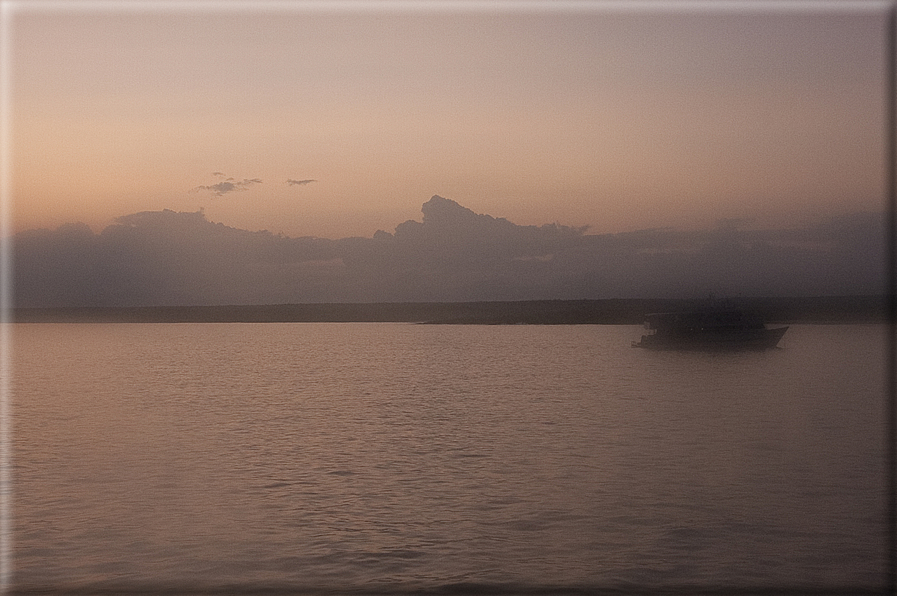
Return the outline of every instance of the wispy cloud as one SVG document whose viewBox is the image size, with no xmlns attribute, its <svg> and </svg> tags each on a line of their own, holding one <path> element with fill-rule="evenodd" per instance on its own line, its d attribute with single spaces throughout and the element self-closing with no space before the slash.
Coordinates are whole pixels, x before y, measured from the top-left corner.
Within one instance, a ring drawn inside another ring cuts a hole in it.
<svg viewBox="0 0 897 596">
<path fill-rule="evenodd" d="M 296 185 L 306 185 L 313 182 L 315 182 L 318 180 L 311 179 L 299 180 L 291 179 L 287 179 L 285 183 L 291 186 Z"/>
<path fill-rule="evenodd" d="M 193 188 L 189 192 L 209 191 L 216 196 L 221 196 L 228 193 L 238 191 L 247 191 L 252 184 L 261 184 L 262 180 L 258 178 L 249 179 L 245 179 L 238 181 L 231 177 L 227 177 L 225 180 L 211 185 L 201 185 Z M 221 178 L 225 177 L 225 174 L 221 172 L 215 172 L 211 175 Z"/>
</svg>

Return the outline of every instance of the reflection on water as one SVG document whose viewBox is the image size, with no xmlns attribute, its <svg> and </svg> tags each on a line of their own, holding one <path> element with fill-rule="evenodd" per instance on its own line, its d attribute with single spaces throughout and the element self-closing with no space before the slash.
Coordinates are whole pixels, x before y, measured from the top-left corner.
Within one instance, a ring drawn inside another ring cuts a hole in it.
<svg viewBox="0 0 897 596">
<path fill-rule="evenodd" d="M 15 585 L 21 588 L 83 586 L 176 586 L 437 587 L 463 583 L 529 586 L 871 587 L 883 580 L 883 326 L 792 326 L 784 350 L 741 354 L 653 353 L 627 347 L 642 331 L 634 326 L 426 326 L 395 324 L 273 324 L 19 325 L 14 328 Z"/>
</svg>

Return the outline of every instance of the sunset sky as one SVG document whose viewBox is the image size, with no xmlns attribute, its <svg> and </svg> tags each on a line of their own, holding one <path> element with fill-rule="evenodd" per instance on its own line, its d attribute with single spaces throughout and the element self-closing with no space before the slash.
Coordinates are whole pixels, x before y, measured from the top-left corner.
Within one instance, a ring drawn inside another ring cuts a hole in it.
<svg viewBox="0 0 897 596">
<path fill-rule="evenodd" d="M 476 211 L 524 225 L 556 222 L 600 233 L 669 226 L 708 227 L 725 218 L 748 219 L 755 225 L 786 226 L 853 211 L 879 211 L 884 205 L 885 30 L 886 2 L 639 3 L 363 2 L 196 3 L 174 2 L 45 3 L 34 1 L 3 2 L 7 42 L 10 166 L 14 231 L 80 221 L 99 231 L 119 216 L 146 210 L 204 211 L 209 220 L 244 229 L 333 238 L 365 236 L 420 216 L 420 205 L 437 193 Z"/>
</svg>

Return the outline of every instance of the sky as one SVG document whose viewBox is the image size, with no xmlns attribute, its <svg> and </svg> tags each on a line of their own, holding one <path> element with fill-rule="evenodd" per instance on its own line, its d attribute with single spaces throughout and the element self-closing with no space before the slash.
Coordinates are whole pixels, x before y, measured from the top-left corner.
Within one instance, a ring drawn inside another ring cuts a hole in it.
<svg viewBox="0 0 897 596">
<path fill-rule="evenodd" d="M 436 193 L 473 210 L 524 225 L 558 223 L 604 234 L 661 227 L 704 228 L 739 219 L 755 226 L 786 227 L 856 211 L 881 211 L 885 200 L 885 2 L 827 2 L 515 2 L 168 2 L 46 3 L 28 0 L 3 3 L 7 108 L 12 231 L 84 222 L 97 232 L 123 215 L 144 211 L 204 212 L 207 220 L 242 229 L 322 238 L 367 237 L 419 216 L 421 205 Z"/>
</svg>

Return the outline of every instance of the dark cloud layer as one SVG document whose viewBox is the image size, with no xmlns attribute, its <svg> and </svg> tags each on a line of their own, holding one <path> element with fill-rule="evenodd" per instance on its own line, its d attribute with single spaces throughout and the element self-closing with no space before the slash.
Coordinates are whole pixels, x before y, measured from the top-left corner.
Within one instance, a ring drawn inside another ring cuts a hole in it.
<svg viewBox="0 0 897 596">
<path fill-rule="evenodd" d="M 400 223 L 392 233 L 378 231 L 373 238 L 291 238 L 266 232 L 251 232 L 209 222 L 202 213 L 145 212 L 124 216 L 97 235 L 83 224 L 69 224 L 58 229 L 25 231 L 15 238 L 15 294 L 17 307 L 251 304 L 323 302 L 460 301 L 707 296 L 708 292 L 731 296 L 808 296 L 881 294 L 884 289 L 884 217 L 873 214 L 856 214 L 813 227 L 787 230 L 748 230 L 739 225 L 721 225 L 713 230 L 685 232 L 669 229 L 647 230 L 620 234 L 588 235 L 585 229 L 560 225 L 518 226 L 504 219 L 478 214 L 448 199 L 434 197 L 422 206 L 423 220 Z"/>
<path fill-rule="evenodd" d="M 287 179 L 286 182 L 289 186 L 298 185 L 306 185 L 312 183 L 317 181 L 313 179 L 298 180 L 291 179 Z"/>
</svg>

